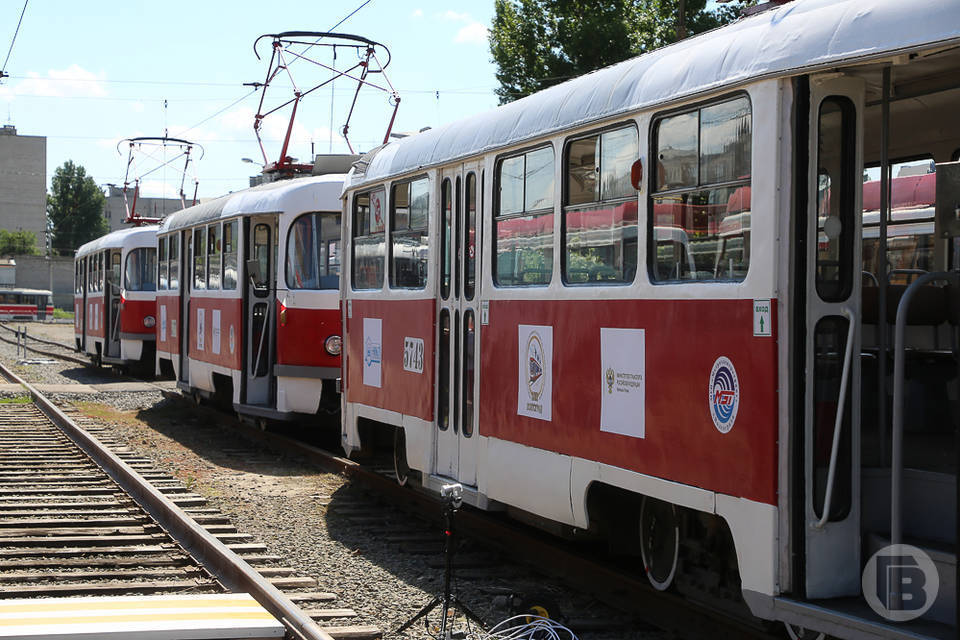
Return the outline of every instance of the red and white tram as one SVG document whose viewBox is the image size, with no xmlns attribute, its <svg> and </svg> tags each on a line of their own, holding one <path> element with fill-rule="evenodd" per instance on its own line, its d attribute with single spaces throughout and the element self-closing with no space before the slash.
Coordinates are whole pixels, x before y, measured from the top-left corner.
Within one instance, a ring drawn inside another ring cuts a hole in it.
<svg viewBox="0 0 960 640">
<path fill-rule="evenodd" d="M 116 230 L 81 246 L 75 254 L 75 338 L 77 350 L 90 356 L 96 364 L 108 364 L 120 366 L 150 365 L 153 361 L 155 352 L 156 296 L 156 241 L 157 225 Z"/>
<path fill-rule="evenodd" d="M 53 315 L 52 293 L 48 290 L 44 290 L 17 288 L 0 288 L 0 320 L 19 320 L 42 321 L 52 319 Z"/>
<path fill-rule="evenodd" d="M 652 585 L 713 603 L 743 601 L 755 616 L 844 638 L 943 638 L 956 636 L 956 358 L 949 337 L 960 324 L 956 288 L 925 285 L 905 323 L 907 350 L 893 350 L 891 322 L 904 288 L 902 265 L 939 272 L 955 266 L 956 215 L 958 178 L 960 84 L 960 5 L 950 0 L 795 0 L 710 32 L 567 82 L 470 119 L 391 142 L 362 158 L 345 187 L 343 445 L 349 454 L 392 441 L 398 475 L 434 490 L 453 480 L 465 485 L 465 500 L 480 508 L 505 508 L 529 520 L 605 536 L 640 555 Z M 891 541 L 910 540 L 931 562 L 883 570 L 907 557 L 874 556 Z M 937 165 L 936 177 L 895 180 L 918 157 Z M 890 421 L 890 398 L 905 397 L 906 426 Z M 938 219 L 920 194 L 936 180 Z M 904 384 L 883 373 L 907 357 Z M 880 198 L 873 172 L 892 188 L 895 198 Z M 896 229 L 923 217 L 926 231 Z M 896 193 L 914 188 L 915 203 Z"/>
<path fill-rule="evenodd" d="M 158 281 L 157 370 L 173 372 L 181 389 L 199 398 L 217 394 L 240 413 L 258 420 L 289 419 L 302 414 L 338 413 L 341 339 L 339 297 L 341 191 L 345 174 L 330 174 L 271 182 L 187 208 L 164 219 L 158 235 L 159 272 Z M 339 163 L 346 169 L 353 156 Z"/>
</svg>

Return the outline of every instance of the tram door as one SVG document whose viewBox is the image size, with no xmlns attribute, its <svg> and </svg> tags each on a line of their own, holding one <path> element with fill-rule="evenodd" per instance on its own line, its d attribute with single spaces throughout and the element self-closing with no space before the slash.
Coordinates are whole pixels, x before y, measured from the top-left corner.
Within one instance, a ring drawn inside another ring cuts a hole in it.
<svg viewBox="0 0 960 640">
<path fill-rule="evenodd" d="M 273 371 L 275 344 L 275 259 L 275 249 L 277 221 L 276 216 L 257 216 L 244 222 L 249 225 L 246 235 L 246 289 L 244 314 L 246 328 L 244 346 L 245 403 L 252 405 L 272 405 L 275 382 Z"/>
<path fill-rule="evenodd" d="M 438 341 L 437 474 L 454 478 L 469 486 L 477 484 L 477 439 L 476 428 L 478 409 L 476 402 L 479 377 L 479 314 L 480 214 L 479 199 L 481 195 L 480 174 L 477 165 L 469 164 L 458 170 L 443 172 L 441 178 L 438 246 L 439 250 Z"/>
<path fill-rule="evenodd" d="M 193 269 L 194 262 L 193 257 L 193 250 L 192 233 L 188 230 L 177 232 L 181 238 L 180 267 L 179 271 L 180 275 L 179 336 L 180 336 L 178 377 L 179 382 L 190 385 L 189 357 L 191 326 L 190 292 L 194 282 Z"/>
<path fill-rule="evenodd" d="M 81 291 L 82 304 L 79 309 L 75 309 L 75 313 L 80 313 L 80 326 L 81 330 L 80 343 L 80 349 L 82 353 L 86 353 L 86 345 L 88 326 L 87 297 L 88 295 L 88 281 L 87 264 L 88 258 L 84 257 L 79 260 L 78 286 Z"/>
<path fill-rule="evenodd" d="M 860 594 L 860 320 L 861 256 L 862 122 L 864 87 L 860 80 L 834 77 L 819 81 L 814 77 L 809 82 L 809 97 L 805 280 L 806 327 L 803 359 L 805 363 L 803 456 L 804 474 L 804 545 L 806 598 L 814 599 Z"/>
<path fill-rule="evenodd" d="M 121 249 L 115 249 L 108 252 L 108 258 L 109 270 L 107 270 L 104 305 L 107 318 L 105 347 L 104 356 L 120 358 L 120 326 L 122 270 L 121 265 Z"/>
</svg>

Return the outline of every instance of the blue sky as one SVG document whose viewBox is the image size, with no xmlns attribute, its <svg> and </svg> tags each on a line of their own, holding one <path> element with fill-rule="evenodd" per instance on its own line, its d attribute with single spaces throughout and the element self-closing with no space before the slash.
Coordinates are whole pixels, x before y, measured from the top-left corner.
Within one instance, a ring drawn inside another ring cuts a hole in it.
<svg viewBox="0 0 960 640">
<path fill-rule="evenodd" d="M 200 197 L 212 197 L 248 186 L 248 177 L 259 169 L 240 158 L 262 159 L 252 127 L 260 95 L 242 83 L 263 80 L 267 67 L 268 41 L 261 42 L 262 61 L 253 54 L 253 41 L 262 34 L 296 30 L 327 31 L 365 0 L 328 0 L 300 3 L 236 1 L 116 1 L 30 0 L 6 70 L 10 77 L 0 81 L 0 122 L 16 126 L 19 134 L 47 136 L 47 181 L 68 158 L 84 166 L 99 184 L 123 184 L 126 168 L 126 150 L 118 154 L 117 143 L 126 137 L 171 135 L 200 143 L 206 152 L 195 168 Z M 465 117 L 496 106 L 494 69 L 486 39 L 493 12 L 493 0 L 464 1 L 414 0 L 371 0 L 336 31 L 360 35 L 385 44 L 393 54 L 387 75 L 402 97 L 394 131 L 412 131 Z M 289 154 L 307 161 L 312 141 L 317 154 L 330 151 L 331 91 L 324 87 L 302 101 Z M 384 93 L 362 91 L 349 129 L 354 147 L 366 150 L 381 142 L 391 111 Z M 347 152 L 338 132 L 343 123 L 356 84 L 343 80 L 336 83 L 333 94 L 333 152 Z M 5 57 L 24 3 L 20 0 L 0 0 L 0 64 Z M 278 156 L 287 118 L 286 113 L 270 116 L 263 124 L 266 152 L 272 161 Z M 179 190 L 179 172 L 159 170 L 143 180 L 145 194 L 152 195 Z M 310 87 L 328 76 L 310 63 L 290 67 L 298 86 Z M 290 98 L 292 85 L 287 80 L 270 88 L 268 99 Z M 310 53 L 327 64 L 332 61 L 329 49 L 315 48 Z M 138 172 L 156 166 L 142 154 L 136 158 Z M 340 50 L 337 65 L 341 68 L 352 53 Z"/>
</svg>

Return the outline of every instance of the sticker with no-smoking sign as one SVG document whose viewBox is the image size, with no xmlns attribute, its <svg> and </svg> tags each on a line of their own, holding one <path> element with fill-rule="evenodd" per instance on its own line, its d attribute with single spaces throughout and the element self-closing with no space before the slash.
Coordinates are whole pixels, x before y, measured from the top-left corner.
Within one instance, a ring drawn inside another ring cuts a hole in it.
<svg viewBox="0 0 960 640">
<path fill-rule="evenodd" d="M 753 302 L 753 335 L 757 337 L 772 336 L 772 326 L 771 299 L 755 299 Z"/>
</svg>

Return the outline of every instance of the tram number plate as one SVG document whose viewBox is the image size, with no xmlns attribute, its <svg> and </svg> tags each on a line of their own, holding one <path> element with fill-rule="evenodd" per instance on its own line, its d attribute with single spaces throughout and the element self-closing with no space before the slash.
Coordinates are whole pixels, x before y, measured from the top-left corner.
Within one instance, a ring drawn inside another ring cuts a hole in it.
<svg viewBox="0 0 960 640">
<path fill-rule="evenodd" d="M 404 353 L 403 366 L 404 370 L 417 373 L 423 373 L 424 355 L 424 343 L 423 339 L 418 338 L 404 337 Z"/>
</svg>

